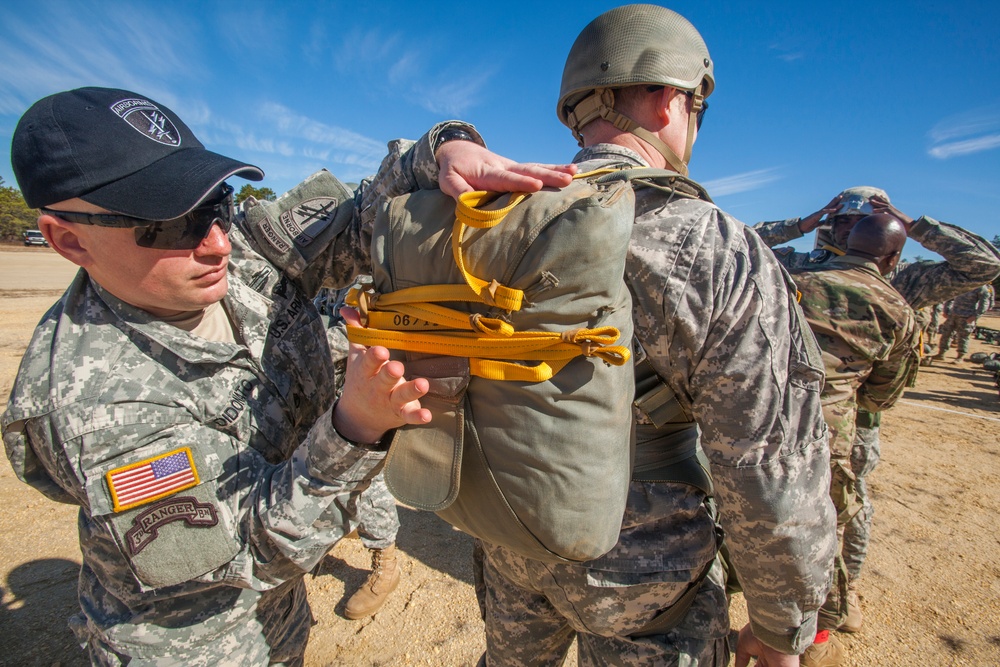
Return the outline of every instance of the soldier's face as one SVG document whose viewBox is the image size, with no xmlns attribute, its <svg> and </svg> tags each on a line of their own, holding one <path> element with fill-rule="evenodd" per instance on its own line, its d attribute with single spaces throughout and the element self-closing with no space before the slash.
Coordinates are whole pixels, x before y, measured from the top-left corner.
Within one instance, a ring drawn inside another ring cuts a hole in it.
<svg viewBox="0 0 1000 667">
<path fill-rule="evenodd" d="M 178 250 L 137 247 L 134 230 L 72 223 L 66 223 L 80 245 L 79 259 L 69 257 L 87 270 L 92 279 L 120 299 L 159 317 L 202 309 L 224 298 L 228 287 L 227 269 L 231 246 L 227 234 L 216 224 L 197 248 Z M 91 213 L 104 211 L 76 199 L 79 205 L 59 207 L 63 209 Z"/>
<path fill-rule="evenodd" d="M 847 241 L 850 234 L 857 222 L 867 216 L 863 215 L 838 215 L 833 218 L 831 224 L 831 231 L 834 237 L 835 242 L 838 248 L 847 250 Z"/>
</svg>

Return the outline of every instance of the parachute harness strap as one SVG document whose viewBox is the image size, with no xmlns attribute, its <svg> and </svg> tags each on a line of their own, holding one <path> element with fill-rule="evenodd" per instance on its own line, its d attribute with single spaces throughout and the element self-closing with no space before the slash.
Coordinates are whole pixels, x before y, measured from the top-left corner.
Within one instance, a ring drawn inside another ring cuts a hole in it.
<svg viewBox="0 0 1000 667">
<path fill-rule="evenodd" d="M 500 198 L 501 194 L 478 191 L 462 194 L 456 206 L 456 218 L 452 235 L 453 256 L 465 280 L 464 285 L 426 285 L 383 294 L 357 286 L 351 288 L 344 302 L 361 312 L 362 327 L 348 326 L 348 337 L 352 342 L 426 354 L 469 357 L 471 375 L 494 380 L 540 382 L 550 379 L 576 356 L 596 357 L 611 365 L 622 366 L 630 357 L 628 346 L 615 345 L 621 332 L 615 327 L 581 328 L 561 332 L 516 331 L 508 321 L 479 314 L 471 314 L 443 306 L 439 302 L 471 302 L 511 312 L 521 310 L 524 292 L 503 285 L 494 279 L 488 281 L 468 273 L 462 249 L 464 232 L 467 227 L 487 229 L 498 224 L 529 195 L 513 193 L 507 206 L 496 209 L 480 208 Z M 578 179 L 616 171 L 610 168 L 574 176 Z M 533 362 L 540 362 L 530 366 L 518 362 Z"/>
</svg>

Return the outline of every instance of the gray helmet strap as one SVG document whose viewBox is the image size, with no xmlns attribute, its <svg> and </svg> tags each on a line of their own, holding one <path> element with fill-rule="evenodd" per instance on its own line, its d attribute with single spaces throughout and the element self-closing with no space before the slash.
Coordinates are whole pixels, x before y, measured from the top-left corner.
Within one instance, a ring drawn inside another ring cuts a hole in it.
<svg viewBox="0 0 1000 667">
<path fill-rule="evenodd" d="M 602 118 L 621 131 L 632 133 L 648 143 L 663 156 L 669 166 L 678 173 L 688 176 L 687 163 L 691 156 L 697 111 L 701 109 L 704 98 L 700 86 L 698 92 L 694 93 L 694 103 L 689 119 L 685 152 L 683 159 L 658 137 L 628 117 L 614 109 L 614 91 L 607 88 L 597 89 L 578 103 L 567 115 L 566 123 L 571 129 L 580 146 L 584 146 L 581 130 L 592 121 Z"/>
</svg>

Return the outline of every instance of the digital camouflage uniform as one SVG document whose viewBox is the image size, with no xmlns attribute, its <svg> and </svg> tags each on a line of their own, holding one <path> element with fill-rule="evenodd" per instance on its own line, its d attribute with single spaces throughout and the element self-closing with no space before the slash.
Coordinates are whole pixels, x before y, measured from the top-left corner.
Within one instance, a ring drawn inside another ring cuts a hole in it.
<svg viewBox="0 0 1000 667">
<path fill-rule="evenodd" d="M 916 220 L 907 235 L 927 249 L 940 255 L 945 260 L 913 262 L 894 274 L 891 283 L 916 313 L 953 298 L 975 286 L 992 281 L 1000 272 L 1000 252 L 982 237 L 956 226 L 924 216 Z M 868 547 L 873 510 L 864 479 L 877 466 L 879 459 L 879 436 L 878 417 L 861 409 L 858 414 L 859 422 L 852 454 L 852 469 L 859 480 L 858 489 L 865 506 L 846 527 L 843 555 L 851 581 L 858 579 Z M 802 236 L 798 228 L 799 217 L 785 221 L 761 223 L 754 227 L 766 244 L 773 247 Z M 808 253 L 797 253 L 779 248 L 777 255 L 786 266 L 802 266 L 808 259 Z"/>
<path fill-rule="evenodd" d="M 709 202 L 672 196 L 651 187 L 636 190 L 636 218 L 626 273 L 633 295 L 637 339 L 657 374 L 675 393 L 693 420 L 669 425 L 663 448 L 696 443 L 698 436 L 711 465 L 718 511 L 747 600 L 755 633 L 774 647 L 800 654 L 815 638 L 816 611 L 826 597 L 835 548 L 834 511 L 829 499 L 829 457 L 819 399 L 823 362 L 798 308 L 784 271 L 752 232 Z M 666 664 L 722 666 L 727 664 L 728 602 L 718 559 L 714 511 L 702 490 L 683 483 L 632 481 L 619 541 L 605 556 L 582 564 L 547 564 L 487 543 L 478 544 L 481 606 L 486 620 L 488 665 L 559 665 L 577 635 L 581 665 Z M 682 622 L 662 635 L 634 637 L 653 617 L 673 604 L 711 563 L 712 568 Z M 612 163 L 645 166 L 639 155 L 624 147 L 602 144 L 582 150 L 575 158 L 582 172 Z M 640 432 L 636 463 L 661 454 L 656 446 L 646 446 Z M 651 428 L 638 412 L 639 430 Z"/>
<path fill-rule="evenodd" d="M 2 424 L 7 454 L 17 475 L 53 500 L 80 505 L 78 528 L 83 561 L 79 581 L 80 614 L 70 622 L 95 664 L 170 665 L 301 663 L 311 622 L 303 578 L 338 539 L 353 528 L 357 486 L 368 483 L 383 455 L 348 445 L 332 428 L 335 371 L 322 322 L 311 300 L 323 283 L 342 284 L 367 267 L 374 203 L 382 197 L 435 185 L 437 170 L 427 136 L 406 152 L 411 142 L 393 142 L 379 177 L 356 195 L 331 204 L 336 216 L 310 216 L 247 231 L 239 220 L 232 230 L 228 293 L 222 303 L 244 345 L 207 341 L 164 323 L 110 295 L 81 271 L 63 296 L 42 319 L 25 354 Z M 107 475 L 134 464 L 146 464 L 169 452 L 195 473 L 194 485 L 117 512 Z"/>
<path fill-rule="evenodd" d="M 830 260 L 818 267 L 792 272 L 801 296 L 800 304 L 823 352 L 826 375 L 822 396 L 823 414 L 830 431 L 831 473 L 831 495 L 838 512 L 838 534 L 861 508 L 856 489 L 856 478 L 851 461 L 858 408 L 875 414 L 891 407 L 900 396 L 918 367 L 918 332 L 912 310 L 873 263 L 856 256 L 847 255 Z M 835 587 L 820 614 L 820 629 L 835 630 L 842 623 L 839 590 Z"/>
<path fill-rule="evenodd" d="M 952 337 L 955 338 L 957 350 L 959 357 L 965 356 L 969 349 L 969 339 L 975 329 L 978 318 L 988 312 L 992 305 L 989 285 L 983 285 L 975 289 L 964 293 L 954 298 L 950 303 L 945 305 L 945 310 L 947 318 L 941 329 L 941 336 L 937 356 L 943 356 L 951 346 Z"/>
<path fill-rule="evenodd" d="M 395 498 L 391 495 L 385 480 L 384 471 L 380 469 L 368 486 L 362 491 L 357 500 L 357 533 L 366 549 L 384 549 L 394 543 L 400 526 Z M 337 362 L 338 379 L 343 376 L 349 344 L 343 324 L 338 312 L 342 302 L 342 294 L 346 289 L 336 290 L 324 287 L 314 300 L 319 313 L 328 319 L 327 335 L 335 358 L 345 360 Z"/>
</svg>

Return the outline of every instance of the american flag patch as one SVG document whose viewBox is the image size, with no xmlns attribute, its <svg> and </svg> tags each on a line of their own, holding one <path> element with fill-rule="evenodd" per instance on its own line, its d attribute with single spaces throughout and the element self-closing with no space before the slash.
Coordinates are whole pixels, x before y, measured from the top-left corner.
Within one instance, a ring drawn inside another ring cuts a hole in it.
<svg viewBox="0 0 1000 667">
<path fill-rule="evenodd" d="M 185 447 L 152 458 L 109 471 L 106 475 L 107 482 L 113 498 L 115 512 L 130 509 L 167 496 L 178 491 L 196 486 L 199 481 L 190 448 Z"/>
</svg>

